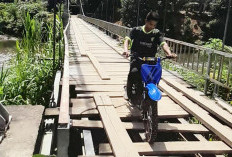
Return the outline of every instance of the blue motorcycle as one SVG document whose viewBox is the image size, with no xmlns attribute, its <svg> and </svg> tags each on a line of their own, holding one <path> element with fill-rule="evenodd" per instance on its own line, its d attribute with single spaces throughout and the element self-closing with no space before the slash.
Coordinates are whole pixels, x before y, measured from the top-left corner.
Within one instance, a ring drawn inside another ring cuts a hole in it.
<svg viewBox="0 0 232 157">
<path fill-rule="evenodd" d="M 142 58 L 138 57 L 139 61 L 140 60 L 145 64 L 142 64 L 141 69 L 141 74 L 143 87 L 142 91 L 142 95 L 141 97 L 141 92 L 137 92 L 138 88 L 136 84 L 135 83 L 132 87 L 132 96 L 131 101 L 136 103 L 142 111 L 142 117 L 144 125 L 146 138 L 147 142 L 152 143 L 156 140 L 158 127 L 158 117 L 157 113 L 158 113 L 157 109 L 158 101 L 161 100 L 162 95 L 161 91 L 157 87 L 161 78 L 162 74 L 162 70 L 161 61 L 170 57 L 161 58 L 151 57 L 144 57 Z"/>
</svg>

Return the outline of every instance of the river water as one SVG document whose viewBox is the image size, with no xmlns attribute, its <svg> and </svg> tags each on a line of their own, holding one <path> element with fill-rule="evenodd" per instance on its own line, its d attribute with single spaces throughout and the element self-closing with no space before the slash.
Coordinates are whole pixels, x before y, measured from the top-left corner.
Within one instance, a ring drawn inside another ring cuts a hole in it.
<svg viewBox="0 0 232 157">
<path fill-rule="evenodd" d="M 0 40 L 0 67 L 8 61 L 9 61 L 11 57 L 15 54 L 16 50 L 16 41 L 14 40 Z"/>
</svg>

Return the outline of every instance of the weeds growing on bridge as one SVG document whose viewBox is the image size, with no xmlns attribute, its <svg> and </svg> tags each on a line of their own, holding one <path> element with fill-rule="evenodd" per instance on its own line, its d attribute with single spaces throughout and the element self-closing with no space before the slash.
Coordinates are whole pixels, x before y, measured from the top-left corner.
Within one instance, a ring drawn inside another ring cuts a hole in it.
<svg viewBox="0 0 232 157">
<path fill-rule="evenodd" d="M 52 58 L 53 50 L 53 27 L 51 23 L 48 23 L 46 28 L 42 28 L 44 25 L 41 21 L 31 18 L 28 12 L 24 17 L 25 32 L 22 40 L 16 42 L 17 52 L 16 56 L 10 61 L 9 66 L 8 72 L 3 69 L 0 75 L 0 92 L 0 96 L 2 104 L 10 105 L 37 104 L 48 105 L 49 100 L 53 83 L 53 62 Z M 56 23 L 57 22 L 57 35 L 56 41 L 63 41 L 63 33 L 62 23 L 57 15 Z M 42 29 L 46 29 L 48 36 L 43 36 Z M 56 53 L 56 59 L 58 58 L 59 47 L 57 44 Z M 56 60 L 56 69 L 58 68 L 58 60 Z M 61 48 L 63 49 L 63 43 Z"/>
</svg>

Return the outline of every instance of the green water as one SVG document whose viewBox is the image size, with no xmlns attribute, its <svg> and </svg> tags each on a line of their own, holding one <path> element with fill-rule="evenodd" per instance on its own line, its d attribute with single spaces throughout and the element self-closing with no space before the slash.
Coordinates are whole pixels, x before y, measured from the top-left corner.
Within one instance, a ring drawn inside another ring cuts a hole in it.
<svg viewBox="0 0 232 157">
<path fill-rule="evenodd" d="M 16 51 L 16 41 L 14 40 L 0 40 L 0 67 L 12 57 Z"/>
<path fill-rule="evenodd" d="M 11 54 L 15 52 L 16 50 L 16 41 L 14 40 L 0 40 L 0 53 L 3 54 L 9 54 L 10 53 Z"/>
</svg>

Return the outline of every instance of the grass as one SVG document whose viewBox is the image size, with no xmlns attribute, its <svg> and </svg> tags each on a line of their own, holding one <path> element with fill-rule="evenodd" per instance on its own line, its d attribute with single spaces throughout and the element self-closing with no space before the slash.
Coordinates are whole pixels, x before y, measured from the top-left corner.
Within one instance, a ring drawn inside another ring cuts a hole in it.
<svg viewBox="0 0 232 157">
<path fill-rule="evenodd" d="M 48 105 L 50 96 L 52 91 L 53 81 L 53 60 L 45 60 L 48 58 L 52 58 L 53 52 L 53 25 L 50 23 L 48 23 L 46 28 L 43 28 L 44 24 L 42 22 L 31 17 L 28 12 L 24 17 L 24 24 L 25 30 L 22 41 L 16 41 L 17 52 L 16 54 L 9 63 L 9 68 L 6 70 L 3 69 L 0 75 L 0 94 L 1 102 L 6 105 L 23 105 L 30 104 L 35 105 L 37 104 Z M 61 21 L 57 15 L 57 32 L 56 39 L 57 43 L 62 43 L 63 43 L 63 34 L 62 33 L 63 27 Z M 59 45 L 57 44 L 56 47 L 56 53 L 55 70 L 59 68 L 58 63 Z M 48 36 L 42 36 L 41 30 L 46 29 Z M 64 48 L 63 44 L 61 46 L 62 53 Z"/>
</svg>

